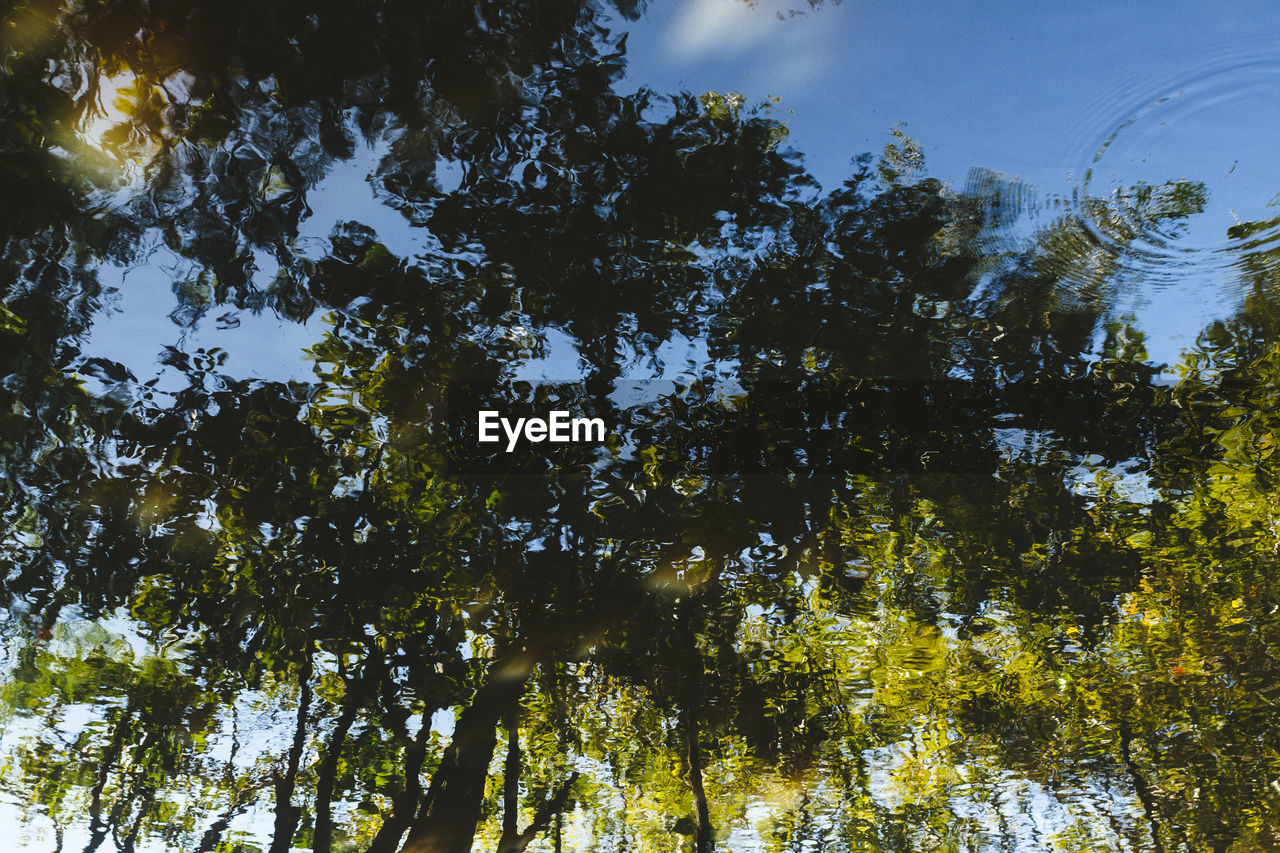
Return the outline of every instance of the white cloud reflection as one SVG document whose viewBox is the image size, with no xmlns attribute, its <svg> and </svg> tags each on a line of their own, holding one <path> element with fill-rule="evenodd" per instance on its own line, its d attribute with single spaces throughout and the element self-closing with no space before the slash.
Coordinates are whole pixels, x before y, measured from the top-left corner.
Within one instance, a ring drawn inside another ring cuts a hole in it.
<svg viewBox="0 0 1280 853">
<path fill-rule="evenodd" d="M 823 22 L 823 9 L 812 10 L 804 0 L 761 0 L 753 4 L 740 0 L 687 0 L 670 19 L 664 39 L 664 51 L 672 62 L 693 64 L 708 60 L 723 60 L 753 53 L 751 65 L 775 86 L 793 86 L 807 83 L 828 66 L 834 54 L 830 22 Z"/>
</svg>

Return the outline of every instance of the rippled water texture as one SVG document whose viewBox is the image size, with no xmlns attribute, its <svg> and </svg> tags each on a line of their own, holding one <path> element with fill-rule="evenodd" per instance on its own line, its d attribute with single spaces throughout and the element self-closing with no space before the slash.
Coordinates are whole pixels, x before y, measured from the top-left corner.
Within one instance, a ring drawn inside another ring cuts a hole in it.
<svg viewBox="0 0 1280 853">
<path fill-rule="evenodd" d="M 1107 124 L 1078 168 L 1083 176 L 1074 206 L 1092 238 L 1124 255 L 1126 273 L 1153 287 L 1193 280 L 1205 284 L 1244 276 L 1274 250 L 1280 229 L 1280 172 L 1271 140 L 1280 123 L 1280 109 L 1275 94 L 1280 83 L 1280 60 L 1266 55 L 1208 63 L 1182 79 L 1148 86 L 1139 99 L 1108 106 Z M 1171 193 L 1162 204 L 1187 206 L 1187 217 L 1159 223 L 1148 220 L 1127 195 L 1138 182 L 1157 188 L 1171 181 L 1187 183 L 1183 197 Z M 1191 189 L 1202 183 L 1203 194 Z"/>
<path fill-rule="evenodd" d="M 996 853 L 1246 853 L 1280 849 L 1280 133 L 1280 11 L 1264 4 L 980 4 L 575 0 L 105 0 L 86 4 L 0 2 L 0 838 L 14 850 L 212 853 Z M 560 443 L 527 428 L 508 444 L 480 440 L 481 412 L 526 424 L 567 412 L 605 433 Z"/>
</svg>

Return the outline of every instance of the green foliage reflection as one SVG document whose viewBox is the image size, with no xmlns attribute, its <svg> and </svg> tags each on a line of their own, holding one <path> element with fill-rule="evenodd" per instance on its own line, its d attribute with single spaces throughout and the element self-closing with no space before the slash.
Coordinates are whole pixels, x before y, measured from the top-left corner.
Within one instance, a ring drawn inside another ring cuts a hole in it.
<svg viewBox="0 0 1280 853">
<path fill-rule="evenodd" d="M 5 17 L 0 191 L 34 201 L 3 213 L 0 416 L 6 661 L 0 779 L 6 798 L 59 847 L 225 851 L 695 850 L 1247 850 L 1276 848 L 1277 767 L 1276 410 L 1280 357 L 1273 259 L 1257 252 L 1239 260 L 1251 294 L 1236 317 L 1208 328 L 1168 384 L 1148 362 L 1141 333 L 1115 313 L 1118 260 L 1146 229 L 1175 226 L 1204 207 L 1204 186 L 1179 180 L 1085 203 L 1105 242 L 1066 215 L 1026 241 L 1008 239 L 1009 208 L 1027 189 L 979 170 L 962 192 L 928 176 L 922 147 L 899 130 L 880 157 L 862 157 L 844 186 L 820 193 L 772 112 L 729 94 L 617 93 L 624 55 L 596 6 L 570 3 L 110 3 L 10 5 Z M 165 351 L 173 388 L 81 350 L 102 302 L 101 265 L 146 261 L 159 243 L 189 266 L 173 283 L 179 324 L 224 306 L 321 324 L 309 384 L 236 379 L 221 351 Z M 460 451 L 458 412 L 538 396 L 606 418 L 612 441 L 494 463 Z M 368 141 L 382 153 L 371 178 L 380 197 L 427 237 L 419 255 L 400 257 L 368 223 L 341 222 L 318 255 L 298 240 L 317 181 Z M 691 374 L 628 399 L 619 389 L 679 340 L 706 348 Z M 583 376 L 536 388 L 521 377 L 555 332 L 573 340 Z"/>
</svg>

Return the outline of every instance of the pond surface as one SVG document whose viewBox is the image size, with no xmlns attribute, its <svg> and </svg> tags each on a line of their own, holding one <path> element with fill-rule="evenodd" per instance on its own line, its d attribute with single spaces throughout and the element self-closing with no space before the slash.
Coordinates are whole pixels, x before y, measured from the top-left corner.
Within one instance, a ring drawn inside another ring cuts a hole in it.
<svg viewBox="0 0 1280 853">
<path fill-rule="evenodd" d="M 8 4 L 0 31 L 0 467 L 0 832 L 15 850 L 432 853 L 548 851 L 1250 851 L 1280 849 L 1280 166 L 1280 51 L 1272 42 L 1280 11 L 1267 4 L 965 4 L 691 0 L 681 3 L 498 2 L 105 0 L 94 4 L 37 1 Z M 528 423 L 557 411 L 601 425 L 601 438 L 481 440 L 481 411 Z"/>
</svg>

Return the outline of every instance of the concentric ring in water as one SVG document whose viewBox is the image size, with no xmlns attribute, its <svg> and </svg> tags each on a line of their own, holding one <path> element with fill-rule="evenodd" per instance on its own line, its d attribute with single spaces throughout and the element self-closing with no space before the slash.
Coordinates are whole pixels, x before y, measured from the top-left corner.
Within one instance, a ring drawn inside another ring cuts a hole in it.
<svg viewBox="0 0 1280 853">
<path fill-rule="evenodd" d="M 1113 249 L 1125 271 L 1139 274 L 1147 283 L 1158 284 L 1208 276 L 1220 285 L 1223 277 L 1258 261 L 1280 246 L 1280 157 L 1276 156 L 1275 137 L 1280 125 L 1280 60 L 1249 60 L 1208 72 L 1136 103 L 1091 145 L 1075 207 L 1085 228 L 1100 243 Z"/>
</svg>

